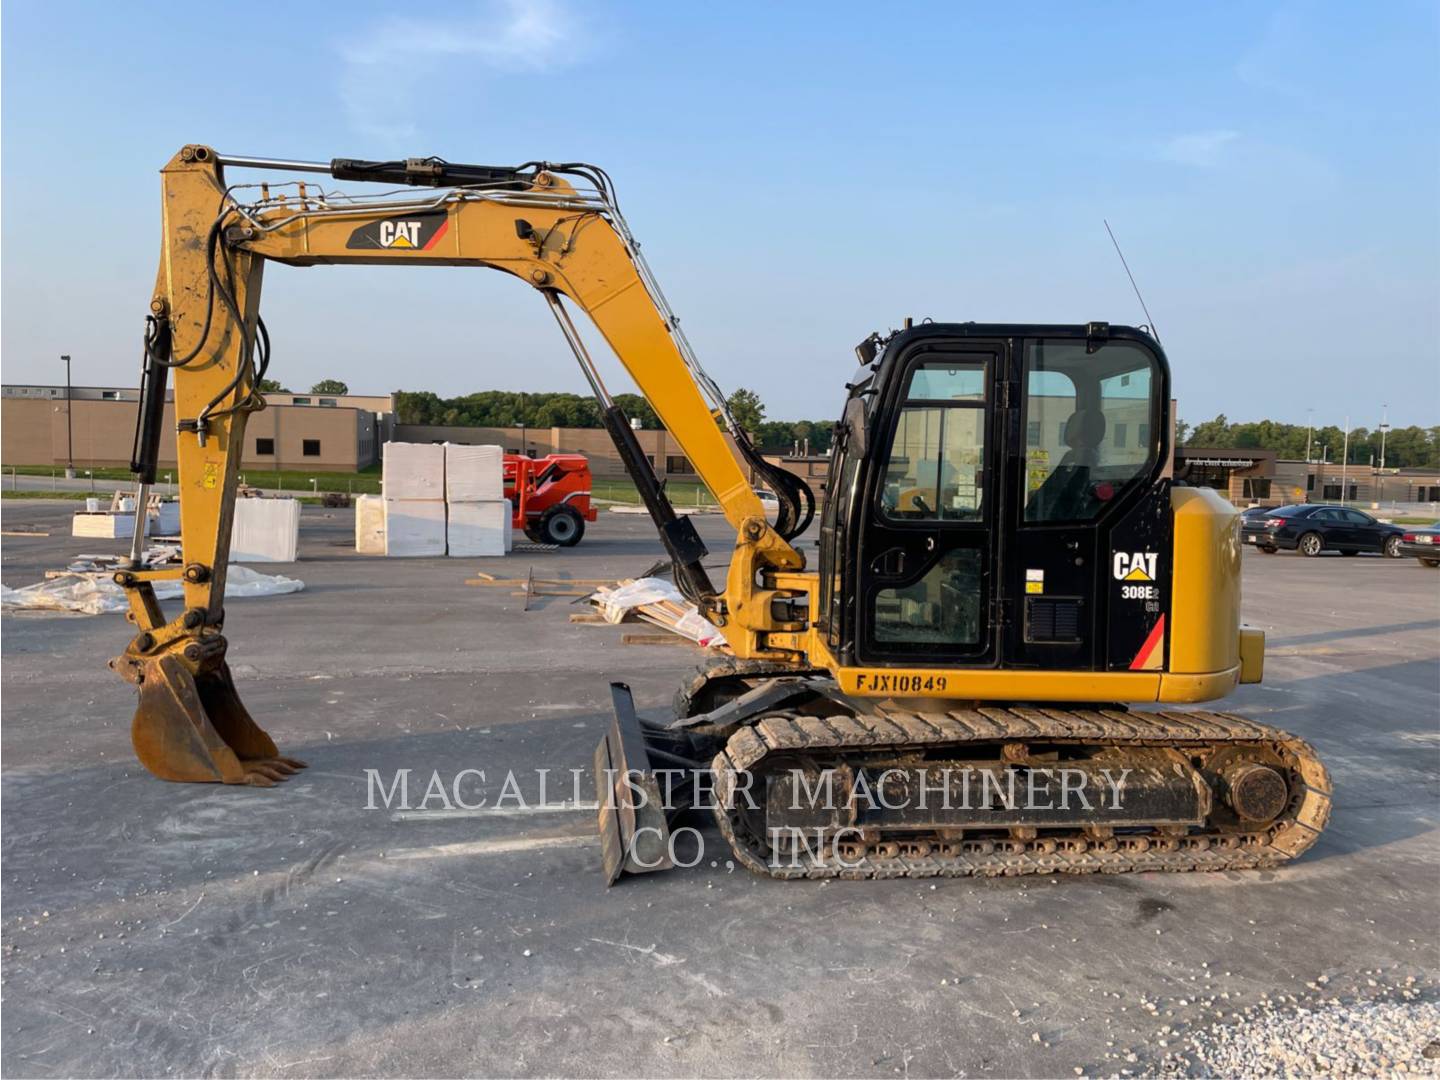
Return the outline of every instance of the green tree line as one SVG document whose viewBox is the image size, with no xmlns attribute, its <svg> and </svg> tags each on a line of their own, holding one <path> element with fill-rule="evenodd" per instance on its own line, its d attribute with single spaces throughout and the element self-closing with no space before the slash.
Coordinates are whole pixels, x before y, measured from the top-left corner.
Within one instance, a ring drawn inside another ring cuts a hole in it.
<svg viewBox="0 0 1440 1080">
<path fill-rule="evenodd" d="M 400 424 L 482 427 L 518 427 L 539 428 L 558 427 L 603 428 L 601 409 L 593 397 L 565 392 L 531 392 L 485 391 L 446 399 L 428 391 L 400 391 L 395 396 L 397 419 Z M 790 453 L 798 443 L 802 450 L 808 437 L 811 454 L 829 453 L 833 420 L 768 421 L 763 404 L 754 392 L 742 388 L 734 392 L 727 401 L 741 426 L 749 432 L 763 451 L 774 453 Z M 644 429 L 654 430 L 660 426 L 658 418 L 644 398 L 636 394 L 617 394 L 614 398 L 631 420 L 639 420 Z"/>
<path fill-rule="evenodd" d="M 536 392 L 485 391 L 446 399 L 431 392 L 401 392 L 396 395 L 397 420 L 402 424 L 490 427 L 603 427 L 600 408 L 592 396 L 563 392 Z M 1223 414 L 1193 426 L 1181 420 L 1176 427 L 1180 445 L 1222 448 L 1274 450 L 1284 459 L 1305 460 L 1307 445 L 1307 426 L 1274 421 L 1232 422 Z M 826 454 L 830 450 L 833 427 L 832 419 L 768 421 L 764 404 L 756 392 L 740 387 L 728 399 L 732 413 L 765 453 L 788 453 L 808 446 L 811 454 Z M 1391 428 L 1384 440 L 1386 467 L 1440 467 L 1440 426 L 1424 427 Z M 1312 458 L 1340 462 L 1345 442 L 1343 429 L 1327 424 L 1308 431 Z M 1349 463 L 1359 465 L 1380 464 L 1381 432 L 1357 426 L 1350 432 Z M 658 418 L 644 398 L 636 394 L 618 394 L 616 400 L 628 417 L 650 430 L 660 427 Z"/>
<path fill-rule="evenodd" d="M 477 427 L 520 427 L 541 428 L 556 427 L 603 428 L 601 409 L 593 397 L 565 392 L 534 392 L 485 391 L 444 399 L 429 391 L 400 391 L 395 396 L 397 419 L 400 424 L 438 425 Z M 640 420 L 644 428 L 658 428 L 658 418 L 645 400 L 637 394 L 618 394 L 615 399 L 629 418 Z"/>
<path fill-rule="evenodd" d="M 1269 420 L 1234 424 L 1222 413 L 1213 419 L 1191 426 L 1182 421 L 1177 424 L 1177 438 L 1182 446 L 1274 450 L 1283 459 L 1306 460 L 1307 435 L 1313 460 L 1323 459 L 1340 464 L 1345 449 L 1345 434 L 1342 428 L 1330 424 L 1309 429 L 1303 424 L 1290 424 Z M 1404 428 L 1392 427 L 1384 437 L 1384 458 L 1386 467 L 1440 467 L 1440 426 L 1425 428 L 1412 425 Z M 1382 432 L 1356 426 L 1350 431 L 1348 463 L 1362 466 L 1379 465 L 1381 458 Z"/>
<path fill-rule="evenodd" d="M 348 385 L 341 380 L 327 378 L 313 384 L 310 390 L 311 394 L 344 395 L 349 395 Z M 263 393 L 293 393 L 277 379 L 264 378 L 259 381 L 259 390 Z"/>
</svg>

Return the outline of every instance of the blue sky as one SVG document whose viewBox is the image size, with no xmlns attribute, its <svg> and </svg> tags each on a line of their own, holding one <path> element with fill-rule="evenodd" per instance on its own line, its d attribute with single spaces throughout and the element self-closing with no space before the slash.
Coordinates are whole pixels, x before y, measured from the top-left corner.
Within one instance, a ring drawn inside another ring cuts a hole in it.
<svg viewBox="0 0 1440 1080">
<path fill-rule="evenodd" d="M 431 155 L 478 163 L 576 159 L 601 163 L 704 364 L 724 388 L 755 388 L 775 418 L 834 417 L 859 339 L 903 320 L 1144 321 L 1101 222 L 1110 218 L 1170 355 L 1183 418 L 1282 419 L 1375 426 L 1387 401 L 1392 424 L 1440 423 L 1440 11 L 1435 3 L 1033 4 L 738 4 L 530 2 L 310 5 L 6 3 L 3 9 L 3 379 L 60 382 L 59 353 L 74 355 L 76 382 L 133 384 L 158 243 L 158 169 L 184 142 L 205 142 L 226 153 L 315 159 Z M 272 373 L 294 389 L 337 376 L 357 391 L 585 388 L 541 300 L 507 276 L 466 269 L 273 268 L 267 272 L 264 311 L 276 345 Z"/>
</svg>

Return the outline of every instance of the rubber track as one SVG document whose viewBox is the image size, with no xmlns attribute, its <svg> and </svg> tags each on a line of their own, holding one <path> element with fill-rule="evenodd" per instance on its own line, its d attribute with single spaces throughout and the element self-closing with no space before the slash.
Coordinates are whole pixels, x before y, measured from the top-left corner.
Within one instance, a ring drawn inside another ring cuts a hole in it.
<svg viewBox="0 0 1440 1080">
<path fill-rule="evenodd" d="M 1278 865 L 1305 852 L 1323 829 L 1330 813 L 1331 789 L 1327 772 L 1310 745 L 1284 732 L 1235 715 L 1201 711 L 1134 712 L 1116 709 L 1078 710 L 1015 707 L 821 717 L 784 713 L 767 716 L 734 734 L 713 761 L 717 800 L 715 815 L 738 860 L 757 874 L 779 878 L 868 878 L 1253 869 Z M 776 752 L 880 752 L 997 741 L 1064 743 L 1183 748 L 1247 745 L 1274 749 L 1289 768 L 1292 802 L 1277 820 L 1250 833 L 1202 832 L 1175 839 L 1121 835 L 1102 841 L 1078 833 L 1024 840 L 932 842 L 930 854 L 869 854 L 840 863 L 828 853 L 802 853 L 776 867 L 767 862 L 768 848 L 750 834 L 738 812 L 724 810 L 738 771 L 753 770 Z"/>
</svg>

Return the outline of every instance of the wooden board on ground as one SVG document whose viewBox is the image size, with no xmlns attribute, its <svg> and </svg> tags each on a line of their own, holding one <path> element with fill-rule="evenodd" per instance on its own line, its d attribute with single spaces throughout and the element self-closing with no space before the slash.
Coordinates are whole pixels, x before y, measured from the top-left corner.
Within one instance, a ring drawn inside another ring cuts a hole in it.
<svg viewBox="0 0 1440 1080">
<path fill-rule="evenodd" d="M 597 586 L 614 585 L 611 579 L 583 579 L 537 578 L 530 567 L 525 578 L 499 578 L 484 572 L 478 572 L 475 577 L 465 579 L 465 584 L 486 587 L 505 587 L 513 590 L 512 595 L 525 598 L 522 610 L 528 611 L 532 600 L 543 597 L 589 597 Z"/>
<path fill-rule="evenodd" d="M 697 643 L 685 637 L 672 633 L 661 634 L 625 633 L 621 639 L 623 644 L 630 645 L 675 646 L 687 646 L 697 648 L 702 648 Z"/>
</svg>

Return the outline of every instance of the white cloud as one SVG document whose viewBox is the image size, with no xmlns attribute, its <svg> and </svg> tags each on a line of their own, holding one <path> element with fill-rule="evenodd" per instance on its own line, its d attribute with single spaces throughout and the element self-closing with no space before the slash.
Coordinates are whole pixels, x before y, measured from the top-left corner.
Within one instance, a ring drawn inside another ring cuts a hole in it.
<svg viewBox="0 0 1440 1080">
<path fill-rule="evenodd" d="M 1158 148 L 1159 156 L 1166 160 L 1185 165 L 1208 168 L 1219 165 L 1225 149 L 1240 137 L 1238 132 L 1231 130 L 1214 130 L 1178 135 L 1163 141 Z"/>
<path fill-rule="evenodd" d="M 479 0 L 468 17 L 411 17 L 400 15 L 374 20 L 337 46 L 342 63 L 339 93 L 352 127 L 360 133 L 393 143 L 416 134 L 417 87 L 434 80 L 438 70 L 451 61 L 464 59 L 468 74 L 478 79 L 488 75 L 545 72 L 571 63 L 576 51 L 576 18 L 557 0 Z"/>
</svg>

